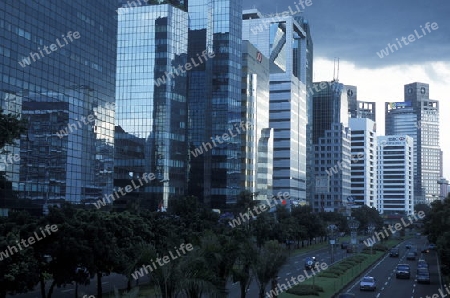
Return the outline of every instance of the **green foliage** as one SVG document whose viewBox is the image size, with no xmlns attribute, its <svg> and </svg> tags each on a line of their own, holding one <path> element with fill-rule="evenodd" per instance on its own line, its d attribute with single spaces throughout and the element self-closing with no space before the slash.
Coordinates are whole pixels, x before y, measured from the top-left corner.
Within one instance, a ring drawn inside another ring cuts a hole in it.
<svg viewBox="0 0 450 298">
<path fill-rule="evenodd" d="M 278 275 L 278 273 L 281 268 L 287 260 L 287 255 L 280 245 L 275 241 L 267 241 L 260 250 L 257 256 L 257 260 L 253 265 L 253 269 L 259 288 L 259 293 L 260 297 L 264 296 L 265 289 L 267 284 Z"/>
<path fill-rule="evenodd" d="M 358 230 L 362 232 L 366 232 L 368 229 L 369 224 L 372 223 L 375 225 L 375 231 L 381 230 L 383 227 L 383 220 L 376 208 L 372 207 L 369 207 L 366 205 L 361 206 L 363 207 L 352 209 L 352 216 L 360 223 L 358 229 Z"/>
<path fill-rule="evenodd" d="M 437 246 L 438 253 L 441 259 L 441 268 L 443 275 L 450 276 L 450 254 L 450 195 L 448 198 L 442 201 L 438 200 L 433 202 L 431 205 L 431 210 L 428 215 L 424 219 L 424 224 L 425 232 L 428 236 L 429 243 L 435 243 Z"/>
<path fill-rule="evenodd" d="M 294 287 L 287 290 L 286 292 L 292 294 L 300 296 L 304 296 L 311 295 L 319 296 L 320 294 L 320 292 L 324 292 L 324 290 L 321 286 L 315 285 L 298 285 Z"/>
<path fill-rule="evenodd" d="M 21 134 L 25 133 L 27 129 L 27 123 L 24 119 L 20 119 L 20 115 L 4 114 L 4 110 L 0 109 L 0 149 L 7 145 L 14 145 L 16 140 L 19 138 Z"/>
</svg>

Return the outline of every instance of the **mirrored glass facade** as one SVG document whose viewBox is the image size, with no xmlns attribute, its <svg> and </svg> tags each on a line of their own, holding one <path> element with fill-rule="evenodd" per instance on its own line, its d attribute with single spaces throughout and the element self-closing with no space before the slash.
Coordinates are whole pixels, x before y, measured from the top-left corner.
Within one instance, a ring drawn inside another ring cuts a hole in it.
<svg viewBox="0 0 450 298">
<path fill-rule="evenodd" d="M 0 104 L 8 110 L 21 113 L 23 118 L 28 119 L 28 132 L 22 136 L 15 151 L 20 155 L 20 160 L 6 171 L 13 189 L 19 192 L 20 197 L 37 200 L 43 204 L 54 203 L 65 200 L 76 203 L 89 202 L 112 190 L 113 155 L 114 145 L 114 104 L 116 37 L 116 11 L 117 1 L 109 0 L 94 1 L 87 6 L 84 0 L 64 0 L 55 2 L 43 1 L 0 1 Z"/>
<path fill-rule="evenodd" d="M 188 72 L 188 135 L 190 167 L 189 172 L 189 194 L 194 195 L 202 199 L 205 204 L 213 208 L 224 208 L 229 204 L 236 202 L 240 192 L 241 172 L 241 140 L 240 131 L 245 129 L 245 123 L 241 121 L 241 48 L 242 4 L 240 0 L 193 0 L 188 2 L 189 22 L 189 38 L 188 57 L 194 59 L 204 52 L 211 54 L 211 58 Z M 230 131 L 238 135 L 226 139 L 222 136 Z M 197 154 L 192 154 L 196 149 L 202 151 Z"/>
<path fill-rule="evenodd" d="M 263 200 L 272 198 L 273 154 L 273 129 L 269 128 L 269 108 L 270 104 L 269 99 L 269 60 L 248 41 L 244 40 L 242 46 L 242 97 L 241 101 L 242 113 L 242 118 L 247 124 L 247 129 L 245 133 L 242 133 L 242 147 L 244 152 L 242 154 L 242 184 L 241 188 L 249 191 L 254 194 L 254 198 Z"/>
<path fill-rule="evenodd" d="M 439 101 L 430 99 L 429 96 L 429 84 L 416 82 L 404 86 L 404 102 L 397 102 L 385 103 L 386 135 L 402 134 L 411 136 L 414 141 L 414 181 L 415 203 L 429 203 L 438 199 L 440 194 L 438 181 L 441 177 L 441 152 L 439 144 Z"/>
<path fill-rule="evenodd" d="M 161 204 L 166 208 L 170 198 L 185 194 L 187 179 L 187 163 L 186 130 L 188 124 L 187 117 L 187 73 L 189 69 L 187 58 L 187 49 L 188 17 L 186 12 L 169 4 L 119 8 L 116 107 L 116 146 L 114 182 L 115 187 L 124 187 L 131 184 L 130 180 L 143 178 L 144 173 L 151 174 L 156 178 L 130 193 L 125 198 L 139 199 L 142 204 L 154 209 Z"/>
<path fill-rule="evenodd" d="M 315 82 L 314 90 L 321 90 L 313 94 L 313 104 L 312 108 L 313 114 L 312 132 L 313 152 L 313 163 L 312 174 L 314 187 L 312 189 L 311 203 L 315 211 L 345 211 L 343 202 L 346 202 L 351 193 L 351 178 L 350 180 L 352 156 L 351 155 L 351 134 L 348 122 L 348 105 L 346 89 L 343 84 L 336 81 L 330 82 Z"/>
</svg>

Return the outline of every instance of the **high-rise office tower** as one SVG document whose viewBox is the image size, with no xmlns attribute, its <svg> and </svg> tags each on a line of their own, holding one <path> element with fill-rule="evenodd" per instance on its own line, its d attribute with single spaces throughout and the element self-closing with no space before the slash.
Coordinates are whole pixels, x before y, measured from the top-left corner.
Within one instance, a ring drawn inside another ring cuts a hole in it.
<svg viewBox="0 0 450 298">
<path fill-rule="evenodd" d="M 349 124 L 351 131 L 351 152 L 352 156 L 351 165 L 351 194 L 354 199 L 354 203 L 358 205 L 365 205 L 376 208 L 378 207 L 377 198 L 377 144 L 376 127 L 375 122 L 370 119 L 364 118 L 349 118 Z"/>
<path fill-rule="evenodd" d="M 124 187 L 130 184 L 130 180 L 142 180 L 144 173 L 153 174 L 154 179 L 130 193 L 127 198 L 146 200 L 143 204 L 153 209 L 160 205 L 167 207 L 169 198 L 185 195 L 187 186 L 187 153 L 186 130 L 188 125 L 187 112 L 187 71 L 194 66 L 193 62 L 200 65 L 202 60 L 187 61 L 188 12 L 169 4 L 156 5 L 119 8 L 117 69 L 116 114 L 116 148 L 114 181 L 115 187 Z"/>
<path fill-rule="evenodd" d="M 380 136 L 377 138 L 378 142 L 377 152 L 378 158 L 378 211 L 383 214 L 388 214 L 399 213 L 407 215 L 414 213 L 414 192 L 413 181 L 414 147 L 412 137 L 405 135 L 391 135 L 389 136 Z"/>
<path fill-rule="evenodd" d="M 241 102 L 242 112 L 242 119 L 247 123 L 247 130 L 241 134 L 242 138 L 242 184 L 241 188 L 249 191 L 254 194 L 254 198 L 263 200 L 272 198 L 273 152 L 273 129 L 269 128 L 269 60 L 248 41 L 244 40 L 242 44 L 242 98 Z"/>
<path fill-rule="evenodd" d="M 241 63 L 242 21 L 241 17 L 242 9 L 242 0 L 193 0 L 188 2 L 189 23 L 188 42 L 188 59 L 196 59 L 205 52 L 214 55 L 208 61 L 188 71 L 188 139 L 190 151 L 201 148 L 203 153 L 196 156 L 190 153 L 189 184 L 189 194 L 194 195 L 202 199 L 205 204 L 213 208 L 224 208 L 228 204 L 236 202 L 240 191 L 241 175 L 241 140 L 239 135 L 223 140 L 222 135 L 231 131 L 234 135 L 246 130 L 246 123 L 241 120 Z"/>
<path fill-rule="evenodd" d="M 357 118 L 365 118 L 370 119 L 374 122 L 376 122 L 376 102 L 358 101 L 357 102 Z"/>
<path fill-rule="evenodd" d="M 255 9 L 243 11 L 243 40 L 249 40 L 264 55 L 269 58 L 270 68 L 270 127 L 274 129 L 273 180 L 274 180 L 273 189 L 274 193 L 283 192 L 289 192 L 292 199 L 301 200 L 306 200 L 306 152 L 308 115 L 307 96 L 307 85 L 311 79 L 312 59 L 312 44 L 310 36 L 308 23 L 301 16 L 278 16 L 274 18 L 264 17 Z"/>
<path fill-rule="evenodd" d="M 0 105 L 11 111 L 22 113 L 22 117 L 28 120 L 28 131 L 21 139 L 15 151 L 21 158 L 5 170 L 12 189 L 19 191 L 20 197 L 34 199 L 45 205 L 53 202 L 65 200 L 76 203 L 99 199 L 102 195 L 112 191 L 113 154 L 114 142 L 114 106 L 116 42 L 117 26 L 115 16 L 117 2 L 108 0 L 94 1 L 88 5 L 81 0 L 51 2 L 43 1 L 0 1 L 0 63 L 2 67 L 2 78 L 0 82 Z"/>
<path fill-rule="evenodd" d="M 385 104 L 386 135 L 402 134 L 411 136 L 414 141 L 414 181 L 415 203 L 429 203 L 439 197 L 439 186 L 437 182 L 441 177 L 441 156 L 439 144 L 439 102 L 436 100 L 429 99 L 429 84 L 421 83 L 416 82 L 404 86 L 404 102 L 391 102 Z"/>
<path fill-rule="evenodd" d="M 357 112 L 358 105 L 357 100 L 357 86 L 347 85 L 345 85 L 346 91 L 347 89 L 347 94 L 349 113 L 349 117 L 354 118 L 359 118 Z"/>
<path fill-rule="evenodd" d="M 357 100 L 357 87 L 350 85 L 344 85 L 347 90 L 347 96 L 349 103 L 349 117 L 354 118 L 367 118 L 372 120 L 372 121 L 376 122 L 376 102 L 371 102 L 361 101 Z"/>
<path fill-rule="evenodd" d="M 313 210 L 318 211 L 343 211 L 344 204 L 351 196 L 350 186 L 351 161 L 352 163 L 351 148 L 351 134 L 348 122 L 348 102 L 346 89 L 343 84 L 336 81 L 330 82 L 314 82 L 315 89 L 320 91 L 313 94 L 313 104 L 312 109 L 313 115 L 312 132 L 313 154 L 313 165 L 312 169 L 313 185 L 311 199 Z"/>
</svg>

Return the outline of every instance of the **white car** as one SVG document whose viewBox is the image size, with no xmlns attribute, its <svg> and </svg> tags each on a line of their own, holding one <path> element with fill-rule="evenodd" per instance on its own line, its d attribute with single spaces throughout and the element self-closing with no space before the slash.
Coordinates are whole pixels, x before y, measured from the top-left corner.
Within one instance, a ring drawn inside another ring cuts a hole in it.
<svg viewBox="0 0 450 298">
<path fill-rule="evenodd" d="M 374 291 L 376 290 L 376 280 L 374 277 L 368 276 L 364 276 L 360 283 L 360 289 L 361 291 L 365 290 L 369 290 Z"/>
</svg>

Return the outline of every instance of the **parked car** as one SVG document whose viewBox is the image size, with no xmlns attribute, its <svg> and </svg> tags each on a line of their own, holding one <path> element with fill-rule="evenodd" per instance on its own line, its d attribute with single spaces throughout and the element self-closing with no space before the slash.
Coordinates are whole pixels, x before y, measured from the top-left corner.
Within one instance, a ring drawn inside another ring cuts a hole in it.
<svg viewBox="0 0 450 298">
<path fill-rule="evenodd" d="M 367 290 L 375 291 L 376 289 L 376 279 L 373 277 L 369 276 L 365 276 L 360 282 L 360 291 Z"/>
<path fill-rule="evenodd" d="M 389 253 L 389 256 L 392 257 L 399 257 L 399 249 L 397 248 L 392 248 Z"/>
<path fill-rule="evenodd" d="M 428 270 L 428 266 L 429 267 L 426 261 L 422 259 L 419 259 L 418 261 L 417 268 L 419 269 L 423 268 Z"/>
<path fill-rule="evenodd" d="M 417 269 L 416 278 L 418 283 L 423 283 L 430 284 L 430 276 L 429 272 L 427 268 L 419 268 Z"/>
<path fill-rule="evenodd" d="M 397 279 L 401 278 L 410 279 L 410 265 L 408 264 L 398 264 L 396 268 L 396 277 Z"/>
<path fill-rule="evenodd" d="M 316 267 L 320 264 L 319 263 L 316 259 L 315 257 L 309 257 L 305 259 L 305 269 L 311 270 L 311 269 Z"/>
<path fill-rule="evenodd" d="M 414 260 L 416 259 L 416 255 L 412 252 L 408 252 L 410 253 L 407 253 L 406 258 L 408 260 Z"/>
<path fill-rule="evenodd" d="M 342 242 L 341 245 L 341 249 L 348 249 L 346 248 L 350 245 L 349 244 L 348 242 Z"/>
</svg>

